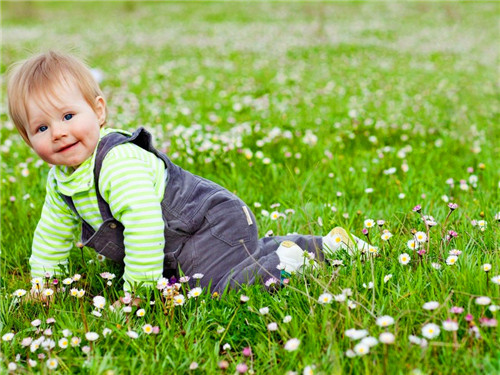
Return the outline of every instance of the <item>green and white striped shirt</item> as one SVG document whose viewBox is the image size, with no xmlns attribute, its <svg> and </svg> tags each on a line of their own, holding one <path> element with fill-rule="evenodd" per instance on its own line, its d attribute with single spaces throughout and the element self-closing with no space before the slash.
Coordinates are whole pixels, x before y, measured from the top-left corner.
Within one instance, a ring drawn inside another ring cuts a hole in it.
<svg viewBox="0 0 500 375">
<path fill-rule="evenodd" d="M 124 225 L 125 267 L 124 276 L 125 284 L 124 289 L 129 291 L 136 282 L 151 286 L 162 276 L 164 252 L 164 226 L 161 207 L 167 174 L 164 163 L 153 154 L 131 143 L 127 143 L 113 148 L 104 159 L 99 180 L 100 193 L 110 207 L 113 217 Z M 71 196 L 76 208 L 83 220 L 97 230 L 103 222 L 98 206 L 93 175 L 95 156 L 95 151 L 93 155 L 74 171 L 67 166 L 55 166 L 50 170 L 47 182 L 46 196 L 40 220 L 35 230 L 30 261 L 32 277 L 41 277 L 47 272 L 54 274 L 60 273 L 60 265 L 66 266 L 70 250 L 74 247 L 75 236 L 81 221 L 62 199 L 60 193 Z M 105 135 L 116 130 L 107 128 L 101 130 L 101 138 Z"/>
</svg>

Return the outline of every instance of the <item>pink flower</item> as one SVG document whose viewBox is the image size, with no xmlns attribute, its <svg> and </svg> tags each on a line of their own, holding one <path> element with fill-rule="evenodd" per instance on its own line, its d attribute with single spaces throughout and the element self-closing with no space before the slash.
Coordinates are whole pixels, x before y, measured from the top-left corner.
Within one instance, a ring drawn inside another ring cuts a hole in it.
<svg viewBox="0 0 500 375">
<path fill-rule="evenodd" d="M 450 313 L 459 314 L 463 313 L 464 309 L 463 307 L 454 306 L 450 309 Z"/>
<path fill-rule="evenodd" d="M 367 228 L 363 228 L 362 231 L 363 234 L 366 235 L 368 234 L 368 229 Z"/>
<path fill-rule="evenodd" d="M 423 256 L 426 252 L 426 250 L 422 249 L 417 252 L 419 254 L 417 255 Z"/>
<path fill-rule="evenodd" d="M 248 368 L 248 367 L 245 363 L 241 363 L 236 366 L 236 371 L 237 369 L 238 373 L 242 374 L 246 372 L 247 372 Z"/>
<path fill-rule="evenodd" d="M 152 332 L 154 334 L 159 334 L 160 330 L 159 326 L 154 326 Z"/>
<path fill-rule="evenodd" d="M 469 314 L 467 314 L 465 318 L 465 320 L 469 322 L 473 320 L 473 315 Z"/>
<path fill-rule="evenodd" d="M 250 357 L 252 355 L 252 351 L 250 347 L 245 347 L 242 352 L 242 354 L 246 357 Z"/>
<path fill-rule="evenodd" d="M 454 203 L 449 203 L 448 206 L 452 212 L 453 211 L 456 210 L 458 208 L 458 204 Z"/>
<path fill-rule="evenodd" d="M 421 205 L 417 205 L 411 210 L 418 213 L 422 212 L 421 211 L 421 207 L 422 209 Z"/>
<path fill-rule="evenodd" d="M 484 318 L 480 318 L 479 321 L 481 325 L 481 326 L 486 327 L 496 327 L 497 325 L 497 320 L 493 318 L 490 319 L 486 317 L 482 317 Z"/>
</svg>

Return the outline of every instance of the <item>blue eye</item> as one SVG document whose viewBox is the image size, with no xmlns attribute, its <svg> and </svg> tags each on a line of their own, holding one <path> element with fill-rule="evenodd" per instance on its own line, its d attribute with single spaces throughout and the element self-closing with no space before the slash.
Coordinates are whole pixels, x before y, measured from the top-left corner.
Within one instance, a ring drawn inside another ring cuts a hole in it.
<svg viewBox="0 0 500 375">
<path fill-rule="evenodd" d="M 43 125 L 38 128 L 38 132 L 45 132 L 48 128 L 47 126 Z"/>
<path fill-rule="evenodd" d="M 74 114 L 66 114 L 65 116 L 64 114 L 64 119 L 67 120 L 67 121 L 72 119 L 73 115 Z"/>
</svg>

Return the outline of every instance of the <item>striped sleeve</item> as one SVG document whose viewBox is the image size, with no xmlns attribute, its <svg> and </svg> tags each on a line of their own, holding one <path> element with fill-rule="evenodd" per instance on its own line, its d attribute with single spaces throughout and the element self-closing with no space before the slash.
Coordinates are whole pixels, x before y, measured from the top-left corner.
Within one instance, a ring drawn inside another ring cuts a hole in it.
<svg viewBox="0 0 500 375">
<path fill-rule="evenodd" d="M 41 217 L 36 228 L 33 239 L 32 252 L 29 262 L 31 267 L 31 271 L 32 277 L 42 277 L 47 272 L 53 274 L 65 273 L 70 251 L 73 247 L 75 236 L 79 226 L 79 220 L 56 191 L 54 177 L 51 170 L 48 177 L 45 201 L 42 210 Z"/>
<path fill-rule="evenodd" d="M 124 289 L 128 291 L 132 289 L 135 283 L 147 286 L 154 286 L 157 280 L 162 277 L 164 253 L 164 225 L 161 207 L 163 192 L 159 185 L 164 176 L 163 170 L 158 174 L 154 164 L 159 160 L 154 155 L 150 154 L 156 161 L 146 160 L 143 155 L 134 155 L 144 150 L 136 150 L 136 146 L 129 145 L 125 147 L 118 146 L 109 152 L 103 162 L 99 183 L 99 188 L 102 196 L 109 205 L 114 218 L 122 223 L 124 227 L 125 264 L 124 275 L 125 284 Z"/>
</svg>

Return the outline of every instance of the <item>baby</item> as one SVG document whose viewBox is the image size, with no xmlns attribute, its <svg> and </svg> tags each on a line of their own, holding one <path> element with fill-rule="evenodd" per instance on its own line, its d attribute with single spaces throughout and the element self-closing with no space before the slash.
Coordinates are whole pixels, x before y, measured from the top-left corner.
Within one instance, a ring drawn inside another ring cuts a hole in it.
<svg viewBox="0 0 500 375">
<path fill-rule="evenodd" d="M 315 253 L 317 261 L 342 248 L 352 252 L 368 245 L 355 237 L 351 237 L 341 228 L 336 228 L 325 236 L 295 235 L 259 238 L 255 217 L 250 209 L 242 200 L 216 183 L 195 175 L 174 164 L 165 154 L 154 148 L 150 135 L 143 127 L 132 133 L 104 127 L 107 120 L 106 100 L 87 66 L 75 57 L 61 53 L 49 51 L 15 65 L 9 74 L 8 87 L 9 113 L 22 138 L 41 158 L 52 166 L 47 179 L 45 200 L 40 219 L 34 234 L 30 264 L 33 278 L 60 272 L 67 264 L 70 251 L 75 245 L 75 234 L 81 226 L 81 241 L 76 246 L 88 246 L 114 261 L 124 263 L 124 289 L 131 292 L 139 285 L 154 286 L 161 277 L 202 274 L 201 287 L 210 286 L 212 291 L 222 292 L 225 288 L 259 280 L 279 283 L 283 274 L 298 271 L 304 264 L 304 251 Z"/>
</svg>

